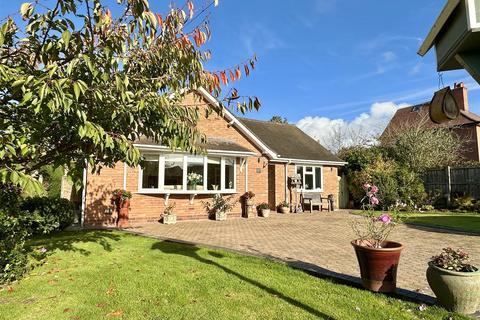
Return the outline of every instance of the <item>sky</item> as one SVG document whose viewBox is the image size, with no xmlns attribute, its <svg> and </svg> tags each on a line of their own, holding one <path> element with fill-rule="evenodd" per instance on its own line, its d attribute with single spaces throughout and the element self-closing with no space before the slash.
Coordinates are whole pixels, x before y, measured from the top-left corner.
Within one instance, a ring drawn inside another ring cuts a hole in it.
<svg viewBox="0 0 480 320">
<path fill-rule="evenodd" d="M 381 1 L 375 0 L 350 1 L 342 0 L 219 0 L 219 6 L 211 9 L 210 22 L 213 37 L 207 45 L 212 52 L 212 60 L 205 66 L 213 71 L 235 66 L 256 54 L 258 58 L 257 67 L 248 79 L 244 77 L 233 85 L 243 95 L 258 96 L 262 102 L 261 111 L 248 113 L 247 117 L 268 120 L 274 115 L 280 115 L 320 140 L 333 126 L 360 126 L 372 130 L 372 134 L 382 129 L 399 106 L 406 106 L 428 101 L 440 87 L 463 81 L 469 89 L 470 110 L 480 114 L 480 86 L 464 71 L 443 72 L 440 80 L 436 67 L 435 55 L 433 49 L 424 59 L 415 53 L 447 0 L 424 0 Z M 15 11 L 23 1 L 11 0 L 2 4 L 0 11 L 2 17 Z M 152 11 L 166 12 L 170 1 L 150 0 Z M 193 1 L 197 9 L 204 4 L 204 0 Z M 113 0 L 105 0 L 104 3 L 115 5 Z"/>
</svg>

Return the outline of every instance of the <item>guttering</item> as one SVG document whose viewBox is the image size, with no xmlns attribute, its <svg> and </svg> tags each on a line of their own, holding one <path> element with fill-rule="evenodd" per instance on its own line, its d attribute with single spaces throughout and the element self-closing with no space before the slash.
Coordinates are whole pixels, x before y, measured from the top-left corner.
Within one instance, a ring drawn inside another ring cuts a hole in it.
<svg viewBox="0 0 480 320">
<path fill-rule="evenodd" d="M 270 162 L 288 163 L 288 164 L 292 163 L 299 164 L 313 164 L 324 165 L 343 166 L 349 163 L 341 161 L 333 161 L 313 160 L 300 159 L 288 158 L 277 158 L 279 159 L 274 159 Z"/>
<path fill-rule="evenodd" d="M 436 38 L 447 21 L 453 12 L 460 2 L 460 0 L 449 0 L 445 6 L 432 27 L 417 53 L 423 57 L 433 46 Z"/>
<path fill-rule="evenodd" d="M 208 91 L 201 87 L 196 90 L 202 95 L 206 100 L 218 108 L 223 108 L 225 116 L 226 116 L 232 125 L 236 125 L 240 130 L 243 133 L 254 142 L 255 145 L 260 148 L 262 152 L 266 154 L 272 159 L 277 158 L 277 154 L 274 152 L 265 144 L 242 123 L 228 110 L 222 107 L 216 98 L 211 95 Z"/>
<path fill-rule="evenodd" d="M 243 156 L 254 156 L 258 154 L 254 152 L 244 151 L 231 151 L 225 150 L 207 149 L 207 154 L 218 155 L 222 155 Z M 132 144 L 136 147 L 141 150 L 148 151 L 170 151 L 178 153 L 188 153 L 188 152 L 180 150 L 173 151 L 169 148 L 165 146 L 158 145 L 142 144 Z"/>
</svg>

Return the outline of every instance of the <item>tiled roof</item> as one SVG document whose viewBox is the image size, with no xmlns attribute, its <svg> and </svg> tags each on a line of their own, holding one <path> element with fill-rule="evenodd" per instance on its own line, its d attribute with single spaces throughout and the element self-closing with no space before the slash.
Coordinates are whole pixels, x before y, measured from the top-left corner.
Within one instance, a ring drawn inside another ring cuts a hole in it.
<svg viewBox="0 0 480 320">
<path fill-rule="evenodd" d="M 296 126 L 289 124 L 284 124 L 268 121 L 264 121 L 242 118 L 238 119 L 259 139 L 265 144 L 281 158 L 288 159 L 297 159 L 317 161 L 322 161 L 341 162 L 343 161 L 334 155 L 319 143 Z"/>
<path fill-rule="evenodd" d="M 209 150 L 223 151 L 244 152 L 249 153 L 253 151 L 247 148 L 246 148 L 235 142 L 231 140 L 217 137 L 207 137 L 207 143 L 201 145 L 204 149 Z M 160 145 L 149 139 L 142 137 L 134 143 L 140 144 L 155 145 Z"/>
<path fill-rule="evenodd" d="M 480 116 L 468 111 L 461 110 L 458 118 L 454 120 L 442 124 L 438 124 L 430 120 L 429 113 L 430 103 L 428 102 L 413 106 L 402 108 L 397 111 L 386 128 L 383 134 L 384 135 L 390 131 L 407 125 L 423 121 L 425 126 L 430 128 L 441 127 L 454 127 L 480 123 Z"/>
</svg>

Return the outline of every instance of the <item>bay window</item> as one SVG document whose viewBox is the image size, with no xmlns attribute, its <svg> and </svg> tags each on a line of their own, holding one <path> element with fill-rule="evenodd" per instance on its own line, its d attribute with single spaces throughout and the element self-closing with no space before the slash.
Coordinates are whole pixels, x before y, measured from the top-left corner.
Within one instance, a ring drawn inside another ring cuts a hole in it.
<svg viewBox="0 0 480 320">
<path fill-rule="evenodd" d="M 204 171 L 204 160 L 205 160 L 203 156 L 187 156 L 187 188 L 190 190 L 204 190 L 203 185 L 204 185 L 203 181 Z"/>
<path fill-rule="evenodd" d="M 164 159 L 164 190 L 183 190 L 183 155 L 166 155 Z"/>
<path fill-rule="evenodd" d="M 323 191 L 323 171 L 321 166 L 310 166 L 296 165 L 296 174 L 300 176 L 302 188 L 300 189 L 307 191 Z"/>
<path fill-rule="evenodd" d="M 142 174 L 142 189 L 158 189 L 159 183 L 159 155 L 149 155 L 144 156 L 145 160 L 144 164 L 144 168 Z"/>
<path fill-rule="evenodd" d="M 224 159 L 225 177 L 224 181 L 225 181 L 224 189 L 230 190 L 234 189 L 235 179 L 235 160 L 231 159 Z"/>
<path fill-rule="evenodd" d="M 210 190 L 220 190 L 221 184 L 221 158 L 210 158 L 209 156 L 208 160 L 207 173 L 207 189 Z"/>
<path fill-rule="evenodd" d="M 139 170 L 139 192 L 154 193 L 193 193 L 196 191 L 208 193 L 213 193 L 216 191 L 230 191 L 235 192 L 236 188 L 236 159 L 229 157 L 220 157 L 195 156 L 180 154 L 143 154 L 145 160 Z"/>
</svg>

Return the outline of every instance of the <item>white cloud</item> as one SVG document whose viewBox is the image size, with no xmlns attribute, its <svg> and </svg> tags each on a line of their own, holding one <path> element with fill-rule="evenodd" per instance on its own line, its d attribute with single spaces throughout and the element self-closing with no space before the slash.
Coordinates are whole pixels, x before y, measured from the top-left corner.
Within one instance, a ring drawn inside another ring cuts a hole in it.
<svg viewBox="0 0 480 320">
<path fill-rule="evenodd" d="M 254 23 L 249 25 L 241 35 L 241 39 L 245 48 L 249 55 L 252 55 L 257 52 L 265 52 L 285 47 L 285 42 L 276 34 L 274 30 L 263 24 L 259 23 Z"/>
<path fill-rule="evenodd" d="M 338 148 L 358 143 L 360 140 L 371 139 L 373 140 L 381 134 L 397 110 L 410 105 L 405 103 L 398 104 L 391 102 L 377 102 L 372 104 L 369 112 L 361 114 L 351 121 L 347 121 L 343 119 L 332 119 L 325 117 L 314 117 L 308 116 L 298 121 L 296 125 L 305 132 L 333 151 Z M 339 145 L 341 137 L 341 147 Z"/>
<path fill-rule="evenodd" d="M 397 58 L 396 54 L 392 51 L 387 51 L 382 54 L 382 55 L 384 62 L 390 62 L 396 59 Z"/>
</svg>

